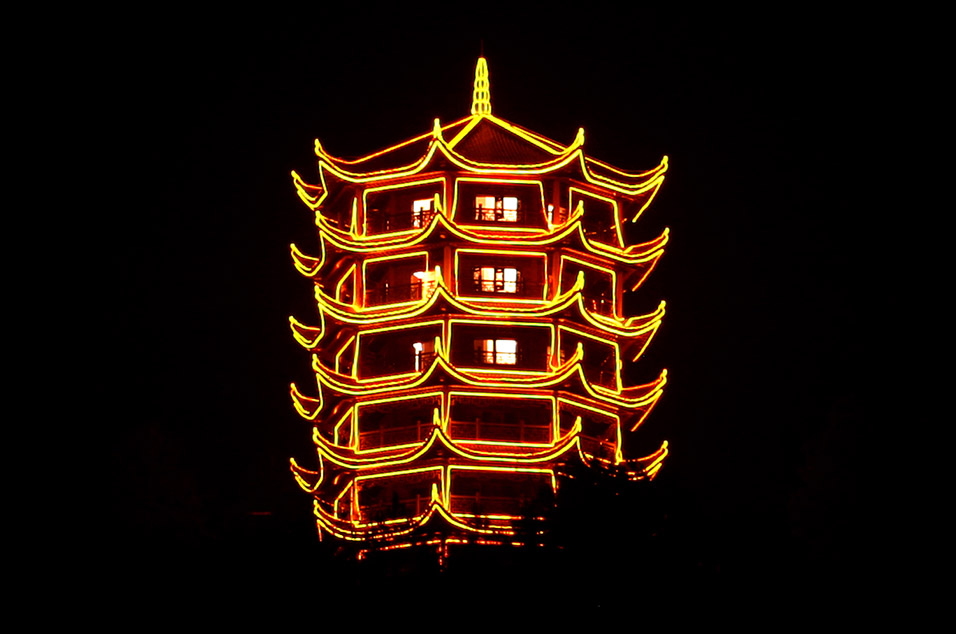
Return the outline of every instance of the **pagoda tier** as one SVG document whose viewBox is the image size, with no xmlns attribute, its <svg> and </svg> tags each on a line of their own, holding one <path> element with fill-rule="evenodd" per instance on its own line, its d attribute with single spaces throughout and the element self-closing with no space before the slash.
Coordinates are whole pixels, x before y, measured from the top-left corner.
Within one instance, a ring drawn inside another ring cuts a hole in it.
<svg viewBox="0 0 956 634">
<path fill-rule="evenodd" d="M 292 245 L 293 266 L 316 284 L 317 322 L 289 321 L 294 338 L 313 355 L 314 389 L 290 388 L 295 410 L 312 425 L 318 468 L 310 469 L 291 461 L 297 483 L 313 496 L 317 530 L 376 549 L 439 541 L 522 544 L 540 538 L 527 522 L 549 514 L 564 475 L 573 464 L 615 469 L 634 480 L 654 478 L 668 452 L 666 440 L 649 456 L 625 458 L 626 438 L 639 428 L 663 394 L 667 370 L 643 385 L 624 385 L 623 365 L 639 359 L 662 323 L 664 301 L 650 314 L 626 317 L 623 310 L 623 294 L 637 291 L 663 254 L 669 232 L 643 243 L 626 245 L 624 223 L 636 222 L 658 192 L 668 167 L 667 158 L 649 172 L 627 173 L 585 155 L 583 130 L 566 146 L 491 115 L 486 60 L 479 59 L 471 115 L 394 146 L 356 160 L 332 157 L 316 140 L 319 184 L 309 184 L 293 171 L 293 181 L 300 198 L 314 213 L 319 249 L 311 256 Z"/>
</svg>

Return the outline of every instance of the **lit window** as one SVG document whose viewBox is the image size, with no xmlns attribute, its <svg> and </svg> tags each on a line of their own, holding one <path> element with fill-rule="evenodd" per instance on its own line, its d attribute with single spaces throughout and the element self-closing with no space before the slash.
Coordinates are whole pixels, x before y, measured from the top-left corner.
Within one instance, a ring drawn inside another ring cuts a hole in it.
<svg viewBox="0 0 956 634">
<path fill-rule="evenodd" d="M 420 372 L 426 369 L 431 363 L 434 358 L 434 341 L 427 342 L 415 342 L 412 344 L 414 357 L 414 366 L 415 370 Z"/>
<path fill-rule="evenodd" d="M 432 199 L 413 200 L 412 225 L 416 228 L 421 228 L 428 224 L 433 216 L 432 215 L 434 200 Z"/>
<path fill-rule="evenodd" d="M 503 222 L 517 222 L 518 218 L 518 198 L 505 196 L 477 196 L 475 200 L 475 219 L 480 221 Z"/>
<path fill-rule="evenodd" d="M 516 293 L 518 289 L 519 273 L 517 269 L 512 267 L 475 267 L 473 270 L 474 290 L 482 292 L 509 293 Z"/>
<path fill-rule="evenodd" d="M 517 341 L 512 339 L 484 339 L 475 341 L 475 347 L 476 353 L 480 361 L 484 363 L 498 365 L 515 365 L 517 362 Z"/>
<path fill-rule="evenodd" d="M 419 271 L 412 274 L 410 281 L 412 289 L 412 294 L 413 298 L 418 299 L 425 297 L 430 297 L 436 287 L 438 278 L 436 272 L 432 271 Z"/>
</svg>

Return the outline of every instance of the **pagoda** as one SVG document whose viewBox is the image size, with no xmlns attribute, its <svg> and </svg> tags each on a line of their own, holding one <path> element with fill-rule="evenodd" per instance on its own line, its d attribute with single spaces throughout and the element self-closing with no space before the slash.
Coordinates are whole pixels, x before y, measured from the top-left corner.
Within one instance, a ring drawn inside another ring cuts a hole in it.
<svg viewBox="0 0 956 634">
<path fill-rule="evenodd" d="M 292 335 L 311 355 L 317 385 L 309 389 L 290 388 L 294 408 L 311 426 L 318 459 L 305 467 L 290 461 L 297 483 L 312 496 L 318 532 L 358 543 L 361 552 L 421 544 L 532 543 L 538 536 L 527 528 L 550 511 L 566 473 L 581 465 L 623 473 L 633 480 L 654 479 L 668 451 L 666 440 L 650 455 L 628 458 L 624 448 L 662 395 L 667 370 L 646 384 L 624 385 L 621 368 L 639 359 L 662 322 L 664 301 L 650 314 L 626 317 L 622 309 L 623 293 L 637 291 L 659 260 L 669 237 L 667 230 L 651 241 L 626 245 L 624 223 L 637 222 L 662 185 L 668 166 L 667 156 L 649 172 L 628 173 L 585 155 L 583 128 L 567 146 L 492 115 L 486 59 L 478 59 L 470 116 L 444 125 L 436 119 L 431 131 L 362 158 L 348 160 L 330 155 L 316 139 L 319 184 L 308 184 L 295 171 L 291 174 L 300 199 L 314 212 L 318 243 L 310 256 L 291 245 L 294 267 L 313 281 L 318 320 L 307 324 L 290 317 Z"/>
</svg>

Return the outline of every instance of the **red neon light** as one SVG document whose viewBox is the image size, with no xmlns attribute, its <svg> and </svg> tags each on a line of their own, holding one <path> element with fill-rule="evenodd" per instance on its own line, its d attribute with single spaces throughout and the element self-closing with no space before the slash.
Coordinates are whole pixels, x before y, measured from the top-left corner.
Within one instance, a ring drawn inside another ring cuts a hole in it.
<svg viewBox="0 0 956 634">
<path fill-rule="evenodd" d="M 667 230 L 650 242 L 626 245 L 623 224 L 637 221 L 659 191 L 669 166 L 667 156 L 652 170 L 631 174 L 584 155 L 584 130 L 567 146 L 493 116 L 487 62 L 478 60 L 470 116 L 445 125 L 435 120 L 432 131 L 354 161 L 333 157 L 315 140 L 319 185 L 309 185 L 293 171 L 293 183 L 300 198 L 316 217 L 317 257 L 291 247 L 294 268 L 314 281 L 318 320 L 311 325 L 289 318 L 293 337 L 312 354 L 317 391 L 311 396 L 291 385 L 293 408 L 312 425 L 317 469 L 290 464 L 297 483 L 312 496 L 317 530 L 347 541 L 364 542 L 363 550 L 404 548 L 414 543 L 436 543 L 434 536 L 418 538 L 424 526 L 441 529 L 442 543 L 521 543 L 516 526 L 526 513 L 519 501 L 536 494 L 552 499 L 560 489 L 562 472 L 570 462 L 621 468 L 633 481 L 656 478 L 669 451 L 667 440 L 651 456 L 625 458 L 623 438 L 637 431 L 662 396 L 667 370 L 647 385 L 627 386 L 620 381 L 623 365 L 637 361 L 662 323 L 664 302 L 651 315 L 624 316 L 622 295 L 637 290 L 661 257 L 669 238 Z M 494 158 L 498 141 L 523 149 L 527 163 Z"/>
</svg>

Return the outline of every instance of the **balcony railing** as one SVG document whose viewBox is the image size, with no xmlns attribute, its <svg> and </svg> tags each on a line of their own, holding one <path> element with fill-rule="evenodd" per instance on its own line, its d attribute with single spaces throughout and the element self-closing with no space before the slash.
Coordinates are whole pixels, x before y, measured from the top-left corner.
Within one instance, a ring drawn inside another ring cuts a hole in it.
<svg viewBox="0 0 956 634">
<path fill-rule="evenodd" d="M 583 368 L 585 376 L 593 383 L 606 387 L 612 388 L 616 387 L 617 375 L 617 370 L 606 365 L 599 365 L 584 363 Z"/>
<path fill-rule="evenodd" d="M 426 227 L 432 220 L 437 212 L 432 210 L 391 213 L 386 213 L 373 209 L 368 214 L 366 225 L 368 234 L 374 234 L 401 231 Z"/>
<path fill-rule="evenodd" d="M 530 513 L 535 514 L 544 510 L 551 505 L 549 501 L 523 495 L 507 496 L 483 495 L 479 494 L 471 495 L 459 495 L 451 494 L 450 499 L 451 513 L 474 515 L 478 516 L 499 515 L 522 516 Z"/>
<path fill-rule="evenodd" d="M 359 433 L 359 447 L 363 450 L 367 449 L 384 448 L 410 444 L 425 440 L 432 429 L 432 424 L 419 424 L 397 427 L 391 427 Z"/>
<path fill-rule="evenodd" d="M 546 353 L 529 354 L 519 349 L 513 353 L 499 351 L 475 350 L 472 360 L 475 364 L 482 366 L 490 366 L 508 368 L 516 367 L 520 368 L 545 370 L 548 366 L 551 357 Z"/>
<path fill-rule="evenodd" d="M 396 374 L 402 374 L 427 370 L 431 365 L 435 357 L 435 352 L 424 352 L 419 353 L 401 354 L 386 354 L 370 355 L 360 360 L 361 377 L 378 377 Z"/>
<path fill-rule="evenodd" d="M 525 356 L 521 350 L 514 352 L 491 351 L 483 350 L 474 350 L 473 361 L 477 364 L 482 365 L 505 366 L 512 366 L 523 365 Z"/>
<path fill-rule="evenodd" d="M 616 453 L 616 444 L 613 442 L 583 435 L 581 437 L 581 449 L 586 453 L 601 459 L 613 461 Z"/>
<path fill-rule="evenodd" d="M 520 224 L 524 222 L 525 215 L 523 209 L 511 210 L 499 208 L 488 208 L 475 206 L 473 209 L 473 220 L 480 222 L 504 223 L 515 224 Z"/>
<path fill-rule="evenodd" d="M 613 315 L 614 311 L 613 300 L 605 296 L 593 296 L 585 294 L 583 296 L 585 307 L 591 312 L 607 316 Z"/>
<path fill-rule="evenodd" d="M 417 370 L 423 372 L 427 370 L 432 364 L 436 356 L 436 352 L 424 352 L 414 354 L 415 355 Z"/>
<path fill-rule="evenodd" d="M 400 284 L 390 284 L 366 290 L 365 299 L 365 306 L 372 306 L 420 300 L 423 296 L 431 293 L 435 286 L 434 282 L 417 281 L 412 283 Z"/>
<path fill-rule="evenodd" d="M 519 280 L 515 281 L 495 280 L 479 280 L 472 280 L 471 289 L 474 293 L 499 295 L 506 299 L 508 296 L 523 297 L 540 297 L 544 287 L 544 283 Z"/>
<path fill-rule="evenodd" d="M 450 425 L 451 438 L 458 440 L 468 440 L 492 442 L 510 442 L 547 443 L 551 441 L 551 425 L 533 425 L 521 422 L 513 423 L 500 423 L 476 421 L 472 422 L 462 422 L 452 421 Z"/>
<path fill-rule="evenodd" d="M 413 498 L 395 499 L 389 502 L 370 504 L 360 504 L 361 513 L 364 521 L 382 521 L 396 519 L 405 519 L 418 516 L 427 511 L 431 501 L 430 495 L 418 495 Z"/>
</svg>

